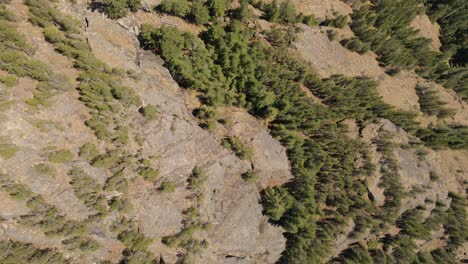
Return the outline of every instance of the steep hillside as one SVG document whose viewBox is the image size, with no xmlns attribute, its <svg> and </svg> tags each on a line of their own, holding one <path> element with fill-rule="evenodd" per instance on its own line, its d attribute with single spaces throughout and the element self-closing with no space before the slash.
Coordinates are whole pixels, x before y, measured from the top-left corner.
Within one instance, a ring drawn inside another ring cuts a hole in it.
<svg viewBox="0 0 468 264">
<path fill-rule="evenodd" d="M 461 12 L 448 13 L 438 1 L 339 1 L 121 0 L 81 1 L 13 0 L 0 2 L 0 200 L 0 263 L 302 263 L 462 263 L 468 260 L 466 188 L 468 181 L 468 107 L 466 97 L 466 63 L 462 54 L 464 24 Z"/>
</svg>

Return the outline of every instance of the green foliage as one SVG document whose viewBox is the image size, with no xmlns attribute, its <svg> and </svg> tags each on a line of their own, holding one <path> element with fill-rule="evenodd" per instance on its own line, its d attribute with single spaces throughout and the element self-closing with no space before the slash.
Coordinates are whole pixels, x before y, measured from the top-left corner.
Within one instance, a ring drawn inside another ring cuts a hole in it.
<svg viewBox="0 0 468 264">
<path fill-rule="evenodd" d="M 363 54 L 370 50 L 370 45 L 363 42 L 358 38 L 356 37 L 355 37 L 348 39 L 344 39 L 340 42 L 344 47 L 350 49 L 348 50 L 354 51 L 360 54 Z"/>
<path fill-rule="evenodd" d="M 277 221 L 281 218 L 286 211 L 292 207 L 294 202 L 294 199 L 284 188 L 278 187 L 273 188 L 269 187 L 262 191 L 262 196 L 261 200 L 264 212 L 271 220 Z"/>
<path fill-rule="evenodd" d="M 158 107 L 153 105 L 148 105 L 144 107 L 141 107 L 139 111 L 146 119 L 150 120 L 154 120 L 158 118 L 160 114 L 160 111 Z"/>
<path fill-rule="evenodd" d="M 86 225 L 82 222 L 71 220 L 67 220 L 64 215 L 59 214 L 58 209 L 54 206 L 46 203 L 42 196 L 32 193 L 30 189 L 25 185 L 19 184 L 11 180 L 5 175 L 0 175 L 0 190 L 7 192 L 14 198 L 24 200 L 26 201 L 26 205 L 30 210 L 29 214 L 21 216 L 19 223 L 30 226 L 33 226 L 41 229 L 47 235 L 51 236 L 80 237 L 86 232 Z"/>
<path fill-rule="evenodd" d="M 267 39 L 271 45 L 275 46 L 276 47 L 281 47 L 286 48 L 290 46 L 292 42 L 296 41 L 297 38 L 296 33 L 296 29 L 292 27 L 288 27 L 288 29 L 286 30 L 282 30 L 278 28 L 274 28 L 270 31 L 267 32 Z"/>
<path fill-rule="evenodd" d="M 34 169 L 36 173 L 43 175 L 47 175 L 51 177 L 55 178 L 57 172 L 55 168 L 45 163 L 34 164 L 33 169 Z"/>
<path fill-rule="evenodd" d="M 461 125 L 452 125 L 448 126 L 440 126 L 430 129 L 419 129 L 416 134 L 427 145 L 432 148 L 437 149 L 447 148 L 458 149 L 464 149 L 468 148 L 468 127 Z"/>
<path fill-rule="evenodd" d="M 38 248 L 29 243 L 25 243 L 17 241 L 7 240 L 0 243 L 0 254 L 2 257 L 2 263 L 7 264 L 27 263 L 46 264 L 53 263 L 60 264 L 64 264 L 69 262 L 61 253 L 54 249 L 48 248 Z"/>
<path fill-rule="evenodd" d="M 190 176 L 189 176 L 187 180 L 188 182 L 188 188 L 194 190 L 199 190 L 204 182 L 208 179 L 208 175 L 207 177 L 206 173 L 201 167 L 195 166 L 192 170 L 192 172 Z"/>
<path fill-rule="evenodd" d="M 71 237 L 73 238 L 66 239 L 62 241 L 62 243 L 67 249 L 72 250 L 79 249 L 83 251 L 93 251 L 98 250 L 99 246 L 98 242 L 92 239 L 84 237 Z"/>
<path fill-rule="evenodd" d="M 333 19 L 328 19 L 322 22 L 321 25 L 326 26 L 328 26 L 342 29 L 343 28 L 347 25 L 348 21 L 348 17 L 345 15 L 339 15 Z"/>
<path fill-rule="evenodd" d="M 391 141 L 391 136 L 388 131 L 380 131 L 379 139 L 377 141 L 377 149 L 381 154 L 380 165 L 381 163 L 381 182 L 379 183 L 379 187 L 384 188 L 385 201 L 383 206 L 385 209 L 382 218 L 391 223 L 395 221 L 398 215 L 398 211 L 401 205 L 401 200 L 404 193 L 400 182 L 399 165 L 393 150 L 393 144 Z"/>
<path fill-rule="evenodd" d="M 66 149 L 62 149 L 60 150 L 56 150 L 49 154 L 48 159 L 50 161 L 54 163 L 66 163 L 72 161 L 74 157 L 70 150 Z"/>
<path fill-rule="evenodd" d="M 408 210 L 403 213 L 396 222 L 397 226 L 401 229 L 400 234 L 409 236 L 416 239 L 427 240 L 431 239 L 431 234 L 429 229 L 423 224 L 422 219 L 423 219 L 422 214 L 422 210 L 417 208 Z"/>
<path fill-rule="evenodd" d="M 151 239 L 146 237 L 142 234 L 138 232 L 136 232 L 132 230 L 125 230 L 118 235 L 118 239 L 122 242 L 123 242 L 125 246 L 133 251 L 137 251 L 144 250 L 152 241 Z"/>
<path fill-rule="evenodd" d="M 306 66 L 294 59 L 282 48 L 266 46 L 256 38 L 255 32 L 243 24 L 241 17 L 234 15 L 225 27 L 216 23 L 206 25 L 207 29 L 198 36 L 178 31 L 170 27 L 155 28 L 144 24 L 139 36 L 142 46 L 159 54 L 164 60 L 166 66 L 179 84 L 183 87 L 197 90 L 204 106 L 193 112 L 200 119 L 214 122 L 217 118 L 215 108 L 220 105 L 232 105 L 245 108 L 251 114 L 268 122 L 271 134 L 286 147 L 294 179 L 285 186 L 267 189 L 262 194 L 262 202 L 265 212 L 275 224 L 279 224 L 286 230 L 287 244 L 279 263 L 324 263 L 332 253 L 332 240 L 341 234 L 351 219 L 356 223 L 353 233 L 356 237 L 367 231 L 380 237 L 387 222 L 394 223 L 398 217 L 398 210 L 404 193 L 399 180 L 398 167 L 390 139 L 384 137 L 376 142 L 382 155 L 381 161 L 384 176 L 381 185 L 385 190 L 385 204 L 381 209 L 371 202 L 365 180 L 375 169 L 367 146 L 358 140 L 351 140 L 346 136 L 347 130 L 340 122 L 346 119 L 355 119 L 360 126 L 381 118 L 389 119 L 397 125 L 412 133 L 418 130 L 415 113 L 398 111 L 383 102 L 376 89 L 376 82 L 366 77 L 350 78 L 336 75 L 322 81 L 309 73 Z M 200 243 L 192 241 L 193 229 L 200 225 L 198 207 L 193 205 L 187 212 L 187 230 L 163 240 L 166 244 L 185 247 Z M 375 259 L 394 259 L 391 254 L 378 249 L 393 242 L 377 241 L 371 252 L 356 253 L 364 260 Z M 415 255 L 412 240 L 406 235 L 395 239 L 398 248 L 394 256 Z M 244 147 L 237 138 L 226 138 L 222 143 L 237 154 L 242 153 Z M 326 105 L 316 104 L 303 91 L 304 84 Z M 194 195 L 199 199 L 203 196 Z"/>
<path fill-rule="evenodd" d="M 16 77 L 8 75 L 9 76 L 0 76 L 0 82 L 4 84 L 7 87 L 12 87 L 17 85 L 18 83 L 18 79 Z"/>
<path fill-rule="evenodd" d="M 447 220 L 444 224 L 444 228 L 445 232 L 448 236 L 447 247 L 449 253 L 453 254 L 458 247 L 463 247 L 464 243 L 468 240 L 468 224 L 466 208 L 467 206 L 466 198 L 461 195 L 451 192 L 450 191 L 449 196 L 451 198 L 451 202 L 450 207 L 447 211 Z"/>
<path fill-rule="evenodd" d="M 375 263 L 367 250 L 363 245 L 358 243 L 354 243 L 341 253 L 337 260 L 340 263 L 352 264 L 350 263 L 362 264 L 366 263 L 367 264 Z"/>
<path fill-rule="evenodd" d="M 442 51 L 445 53 L 450 54 L 451 60 L 450 58 L 451 63 L 460 66 L 467 66 L 468 62 L 468 49 L 466 45 L 468 41 L 468 24 L 466 11 L 468 7 L 468 2 L 461 0 L 425 0 L 426 3 L 429 17 L 440 25 L 441 31 Z"/>
<path fill-rule="evenodd" d="M 190 6 L 188 1 L 186 0 L 163 0 L 156 8 L 156 10 L 172 15 L 180 17 L 185 17 L 188 13 L 190 10 Z"/>
<path fill-rule="evenodd" d="M 95 159 L 99 154 L 99 152 L 96 146 L 96 145 L 91 142 L 88 142 L 86 143 L 80 147 L 79 152 L 79 156 L 87 161 L 91 161 Z"/>
<path fill-rule="evenodd" d="M 216 121 L 219 117 L 219 114 L 216 109 L 212 107 L 202 106 L 203 107 L 194 110 L 193 112 L 196 117 L 202 120 L 203 121 L 199 124 L 204 128 L 210 130 L 214 129 L 216 126 Z"/>
<path fill-rule="evenodd" d="M 252 170 L 250 170 L 246 172 L 241 175 L 241 176 L 246 182 L 251 183 L 255 182 L 258 178 L 258 177 L 254 171 Z"/>
<path fill-rule="evenodd" d="M 431 171 L 429 172 L 430 180 L 433 181 L 437 181 L 441 178 L 440 177 L 437 172 L 433 171 Z"/>
<path fill-rule="evenodd" d="M 151 182 L 155 182 L 158 178 L 159 174 L 159 171 L 150 167 L 144 167 L 139 170 L 139 174 L 146 180 Z"/>
<path fill-rule="evenodd" d="M 108 202 L 108 204 L 111 210 L 114 211 L 118 211 L 124 213 L 128 212 L 132 207 L 131 203 L 127 199 L 120 196 L 118 196 L 111 198 Z"/>
<path fill-rule="evenodd" d="M 376 52 L 381 62 L 390 67 L 391 71 L 398 71 L 402 69 L 411 69 L 417 66 L 421 67 L 418 71 L 424 76 L 429 76 L 438 71 L 442 71 L 447 68 L 440 59 L 440 55 L 435 52 L 431 51 L 428 45 L 429 40 L 417 37 L 414 37 L 416 31 L 409 26 L 412 19 L 417 15 L 419 7 L 419 0 L 405 1 L 381 1 L 372 9 L 365 7 L 353 13 L 351 27 L 358 37 L 363 41 L 371 44 L 372 49 Z"/>
<path fill-rule="evenodd" d="M 153 240 L 144 236 L 138 229 L 132 221 L 124 217 L 122 217 L 115 221 L 111 227 L 111 231 L 112 231 L 118 234 L 117 237 L 127 248 L 124 252 L 124 256 L 123 263 L 148 263 L 148 264 L 152 263 L 155 258 L 151 253 L 146 250 L 148 246 Z"/>
<path fill-rule="evenodd" d="M 446 74 L 442 75 L 438 81 L 439 82 L 445 87 L 453 89 L 463 100 L 467 101 L 468 99 L 468 68 L 466 67 L 457 67 L 449 70 Z"/>
<path fill-rule="evenodd" d="M 18 146 L 12 143 L 6 143 L 9 142 L 8 138 L 2 137 L 0 137 L 0 157 L 5 160 L 9 159 L 16 155 L 16 154 L 20 149 Z"/>
<path fill-rule="evenodd" d="M 207 3 L 210 13 L 211 16 L 219 18 L 224 17 L 225 13 L 228 8 L 228 5 L 229 1 L 227 0 L 208 0 Z"/>
<path fill-rule="evenodd" d="M 435 115 L 440 118 L 451 117 L 455 114 L 454 110 L 443 107 L 447 104 L 441 101 L 437 95 L 437 91 L 425 86 L 419 85 L 416 87 L 416 91 L 419 98 L 419 102 L 421 111 L 426 114 L 431 115 Z"/>
<path fill-rule="evenodd" d="M 75 195 L 83 202 L 85 206 L 92 208 L 97 212 L 99 216 L 107 215 L 107 203 L 106 199 L 104 195 L 100 193 L 102 186 L 98 184 L 94 179 L 89 176 L 81 169 L 77 167 L 73 167 L 68 173 L 72 180 L 70 182 L 74 190 Z"/>
<path fill-rule="evenodd" d="M 108 17 L 112 19 L 116 19 L 124 17 L 128 14 L 129 11 L 134 12 L 138 11 L 138 9 L 140 9 L 142 5 L 140 0 L 103 0 L 102 4 L 103 6 L 102 10 Z"/>
<path fill-rule="evenodd" d="M 240 140 L 239 138 L 235 137 L 228 137 L 223 139 L 222 143 L 223 147 L 224 147 L 234 152 L 240 159 L 245 160 L 249 160 L 252 158 L 253 154 L 253 149 L 244 145 Z"/>
<path fill-rule="evenodd" d="M 116 191 L 124 193 L 127 193 L 128 187 L 128 182 L 122 170 L 120 170 L 107 179 L 104 186 L 104 190 L 107 191 Z"/>
<path fill-rule="evenodd" d="M 80 99 L 90 110 L 92 118 L 86 121 L 86 125 L 93 129 L 98 139 L 110 142 L 114 140 L 121 142 L 125 142 L 127 138 L 124 132 L 122 120 L 125 116 L 125 110 L 134 105 L 139 106 L 141 103 L 138 97 L 132 89 L 122 86 L 118 76 L 116 76 L 112 70 L 103 63 L 97 60 L 91 52 L 85 39 L 76 37 L 79 30 L 75 25 L 78 23 L 72 19 L 59 13 L 56 9 L 51 6 L 50 2 L 42 0 L 28 0 L 26 2 L 31 13 L 30 20 L 35 24 L 45 28 L 44 32 L 46 39 L 54 45 L 57 51 L 73 60 L 75 68 L 80 71 L 80 75 L 78 79 L 80 82 L 78 89 L 80 93 Z M 41 104 L 48 96 L 47 92 L 51 89 L 42 89 L 39 94 L 32 99 L 30 103 L 34 105 Z M 55 82 L 48 82 L 46 87 L 58 88 Z"/>
<path fill-rule="evenodd" d="M 174 193 L 175 191 L 175 186 L 174 182 L 165 180 L 167 181 L 165 181 L 162 182 L 159 188 L 160 191 L 167 193 Z"/>
<path fill-rule="evenodd" d="M 115 164 L 121 159 L 119 151 L 108 151 L 107 153 L 100 155 L 99 155 L 95 158 L 93 160 L 91 164 L 96 167 L 102 167 L 109 168 L 113 165 Z"/>
<path fill-rule="evenodd" d="M 190 14 L 188 16 L 189 20 L 198 25 L 202 25 L 207 23 L 210 19 L 210 13 L 209 9 L 205 6 L 203 2 L 199 0 L 197 0 L 192 2 Z"/>
<path fill-rule="evenodd" d="M 141 0 L 127 0 L 127 6 L 131 12 L 137 12 L 142 6 Z"/>
</svg>

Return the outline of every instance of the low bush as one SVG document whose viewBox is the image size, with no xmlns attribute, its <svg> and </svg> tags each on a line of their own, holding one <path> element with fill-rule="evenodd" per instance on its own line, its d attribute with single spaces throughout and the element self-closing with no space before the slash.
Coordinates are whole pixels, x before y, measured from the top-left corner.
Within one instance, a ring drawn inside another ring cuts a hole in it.
<svg viewBox="0 0 468 264">
<path fill-rule="evenodd" d="M 53 167 L 45 163 L 40 163 L 33 166 L 33 167 L 36 173 L 44 175 L 47 175 L 51 177 L 55 177 L 57 173 L 56 169 Z"/>
<path fill-rule="evenodd" d="M 245 160 L 249 160 L 253 157 L 253 152 L 252 148 L 246 146 L 236 137 L 227 137 L 222 140 L 222 146 L 226 148 L 233 151 L 240 159 Z"/>
<path fill-rule="evenodd" d="M 180 17 L 185 17 L 188 13 L 190 10 L 190 5 L 188 1 L 186 0 L 163 0 L 156 8 L 157 11 L 160 11 L 172 15 Z"/>
<path fill-rule="evenodd" d="M 9 75 L 7 76 L 0 76 L 0 82 L 4 84 L 5 86 L 10 87 L 16 86 L 18 83 L 18 79 L 16 77 Z"/>
<path fill-rule="evenodd" d="M 64 149 L 60 150 L 56 150 L 49 154 L 48 160 L 54 163 L 66 163 L 72 161 L 74 157 L 70 150 Z"/>
<path fill-rule="evenodd" d="M 79 156 L 87 161 L 91 161 L 95 159 L 99 154 L 99 152 L 95 144 L 88 142 L 81 146 L 79 150 Z"/>
<path fill-rule="evenodd" d="M 46 264 L 48 263 L 65 264 L 69 262 L 60 252 L 54 249 L 50 248 L 36 248 L 33 244 L 10 240 L 5 240 L 0 243 L 0 254 L 2 257 L 2 263 L 7 264 L 30 263 Z"/>
<path fill-rule="evenodd" d="M 250 170 L 246 172 L 241 175 L 241 176 L 246 182 L 250 183 L 255 182 L 258 178 L 258 177 L 254 171 L 252 170 Z"/>
<path fill-rule="evenodd" d="M 148 106 L 141 107 L 139 110 L 139 111 L 146 119 L 150 120 L 154 120 L 158 118 L 160 114 L 160 111 L 158 107 L 153 105 L 146 105 Z"/>
<path fill-rule="evenodd" d="M 84 205 L 95 210 L 100 216 L 107 214 L 107 202 L 105 196 L 101 192 L 102 186 L 89 176 L 81 169 L 77 167 L 73 167 L 68 173 L 72 180 L 71 179 L 70 183 L 74 190 L 75 195 L 84 203 Z"/>
<path fill-rule="evenodd" d="M 0 138 L 0 157 L 5 160 L 9 159 L 16 155 L 16 154 L 20 149 L 19 147 L 14 144 L 10 143 L 2 143 L 2 141 Z"/>
<path fill-rule="evenodd" d="M 175 186 L 174 182 L 165 180 L 167 181 L 162 182 L 160 187 L 159 188 L 160 191 L 167 193 L 174 193 L 175 191 Z"/>
<path fill-rule="evenodd" d="M 155 182 L 158 178 L 159 174 L 159 171 L 150 167 L 144 167 L 139 170 L 139 174 L 146 180 L 151 182 Z"/>
<path fill-rule="evenodd" d="M 202 185 L 208 178 L 209 177 L 205 174 L 207 173 L 200 167 L 196 166 L 192 169 L 192 173 L 191 174 L 188 178 L 188 188 L 194 190 L 198 190 Z"/>
</svg>

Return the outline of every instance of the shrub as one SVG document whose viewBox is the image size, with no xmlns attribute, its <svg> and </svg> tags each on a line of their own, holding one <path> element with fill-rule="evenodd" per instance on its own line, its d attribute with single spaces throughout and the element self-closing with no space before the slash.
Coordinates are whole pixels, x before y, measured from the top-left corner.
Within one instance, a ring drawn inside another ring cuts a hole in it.
<svg viewBox="0 0 468 264">
<path fill-rule="evenodd" d="M 117 163 L 120 159 L 120 155 L 119 151 L 110 151 L 105 154 L 97 156 L 92 162 L 91 165 L 95 167 L 103 167 L 108 168 Z"/>
<path fill-rule="evenodd" d="M 159 171 L 149 167 L 144 167 L 139 170 L 139 174 L 146 180 L 151 182 L 155 182 L 158 178 L 159 174 Z"/>
<path fill-rule="evenodd" d="M 16 155 L 16 154 L 20 149 L 19 147 L 14 144 L 8 143 L 2 143 L 0 139 L 0 157 L 5 160 L 9 159 Z"/>
<path fill-rule="evenodd" d="M 72 180 L 71 179 L 70 183 L 73 187 L 75 195 L 84 203 L 84 205 L 93 209 L 101 216 L 107 214 L 106 197 L 100 193 L 102 186 L 89 176 L 81 169 L 77 167 L 73 167 L 68 173 Z"/>
<path fill-rule="evenodd" d="M 4 86 L 11 87 L 16 86 L 18 83 L 18 79 L 16 77 L 8 75 L 9 76 L 0 76 L 0 82 L 1 82 L 6 85 Z"/>
<path fill-rule="evenodd" d="M 170 181 L 166 181 L 162 182 L 162 183 L 159 189 L 159 190 L 166 193 L 171 193 L 175 192 L 175 187 L 174 182 Z"/>
<path fill-rule="evenodd" d="M 250 170 L 246 172 L 241 175 L 244 180 L 249 183 L 255 182 L 258 178 L 258 177 L 254 171 L 252 170 Z"/>
<path fill-rule="evenodd" d="M 210 14 L 208 9 L 202 2 L 198 0 L 192 2 L 191 10 L 189 15 L 188 16 L 189 19 L 194 23 L 198 25 L 202 25 L 207 23 L 210 19 Z"/>
<path fill-rule="evenodd" d="M 131 12 L 135 12 L 139 10 L 142 6 L 141 0 L 127 0 L 127 5 Z"/>
<path fill-rule="evenodd" d="M 65 40 L 65 36 L 62 31 L 59 30 L 56 26 L 52 25 L 47 25 L 43 30 L 43 34 L 46 40 L 51 43 L 60 43 L 64 41 Z"/>
<path fill-rule="evenodd" d="M 0 243 L 0 254 L 2 257 L 2 263 L 6 264 L 25 263 L 33 263 L 44 264 L 48 263 L 65 264 L 69 262 L 60 252 L 54 249 L 50 248 L 36 248 L 33 244 L 16 241 L 9 240 L 5 240 Z"/>
<path fill-rule="evenodd" d="M 99 153 L 96 147 L 96 145 L 90 142 L 88 142 L 81 146 L 79 150 L 79 156 L 87 161 L 91 161 L 95 159 L 98 155 Z"/>
<path fill-rule="evenodd" d="M 108 204 L 111 210 L 114 211 L 118 211 L 123 213 L 127 212 L 132 209 L 132 206 L 128 199 L 124 198 L 120 196 L 118 196 L 111 198 L 108 202 Z"/>
<path fill-rule="evenodd" d="M 176 16 L 181 17 L 185 17 L 188 13 L 190 9 L 189 2 L 186 0 L 164 0 L 155 8 L 158 10 L 165 13 Z"/>
<path fill-rule="evenodd" d="M 239 158 L 243 160 L 247 160 L 251 159 L 253 155 L 253 151 L 250 147 L 246 147 L 237 137 L 230 137 L 223 139 L 222 143 L 223 147 L 233 151 Z"/>
<path fill-rule="evenodd" d="M 261 201 L 263 208 L 264 212 L 269 218 L 273 220 L 278 221 L 289 208 L 291 208 L 294 202 L 294 198 L 283 188 L 279 187 L 269 187 L 262 191 L 262 196 Z"/>
<path fill-rule="evenodd" d="M 107 14 L 109 18 L 113 19 L 117 19 L 125 16 L 129 13 L 128 12 L 127 0 L 104 0 L 103 3 L 104 6 L 103 11 Z"/>
<path fill-rule="evenodd" d="M 51 177 L 55 177 L 57 173 L 57 171 L 51 166 L 45 163 L 40 163 L 33 166 L 33 167 L 37 174 L 47 175 Z"/>
<path fill-rule="evenodd" d="M 440 178 L 439 174 L 436 172 L 431 170 L 429 173 L 430 180 L 434 182 L 434 181 L 438 181 Z"/>
<path fill-rule="evenodd" d="M 447 103 L 441 101 L 437 95 L 437 91 L 425 86 L 419 85 L 416 87 L 416 91 L 419 98 L 420 110 L 425 114 L 431 115 L 435 115 L 440 118 L 450 117 L 455 114 L 455 110 L 444 107 Z"/>
<path fill-rule="evenodd" d="M 341 28 L 340 29 L 347 25 L 347 16 L 345 15 L 340 15 L 332 19 L 328 19 L 323 22 L 322 23 L 323 26 L 328 26 L 337 28 Z"/>
<path fill-rule="evenodd" d="M 118 191 L 123 193 L 127 193 L 128 187 L 128 182 L 122 170 L 115 173 L 110 177 L 106 180 L 104 187 L 105 192 L 106 191 Z"/>
<path fill-rule="evenodd" d="M 160 113 L 159 108 L 156 106 L 152 105 L 148 105 L 140 108 L 139 111 L 145 118 L 149 120 L 153 120 L 159 117 Z"/>
<path fill-rule="evenodd" d="M 132 229 L 121 232 L 118 236 L 118 239 L 122 242 L 123 242 L 126 247 L 132 251 L 144 250 L 152 241 L 151 239 L 146 237 L 142 234 Z"/>
<path fill-rule="evenodd" d="M 196 166 L 192 169 L 192 172 L 190 176 L 188 178 L 188 186 L 189 188 L 194 190 L 198 190 L 201 186 L 208 178 L 209 177 L 205 174 L 207 173 L 200 167 Z"/>
<path fill-rule="evenodd" d="M 54 163 L 66 163 L 72 161 L 74 157 L 70 150 L 62 149 L 63 150 L 58 150 L 51 153 L 50 153 L 48 158 L 49 160 L 50 161 Z"/>
<path fill-rule="evenodd" d="M 370 45 L 367 44 L 363 42 L 358 38 L 356 37 L 354 37 L 350 39 L 345 39 L 340 42 L 344 47 L 350 49 L 348 50 L 354 51 L 360 54 L 363 54 L 370 50 Z"/>
</svg>

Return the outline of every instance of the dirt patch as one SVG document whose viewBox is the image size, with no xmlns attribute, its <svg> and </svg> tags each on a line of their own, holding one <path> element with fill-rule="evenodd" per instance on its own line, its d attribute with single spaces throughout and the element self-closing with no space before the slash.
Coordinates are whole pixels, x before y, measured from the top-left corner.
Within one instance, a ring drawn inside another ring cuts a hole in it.
<svg viewBox="0 0 468 264">
<path fill-rule="evenodd" d="M 422 37 L 427 38 L 431 40 L 431 47 L 435 50 L 439 50 L 441 46 L 441 43 L 439 38 L 440 26 L 436 23 L 432 23 L 427 15 L 423 14 L 424 15 L 417 15 L 414 19 L 410 24 L 413 28 L 418 29 L 419 31 L 418 35 Z"/>
</svg>

